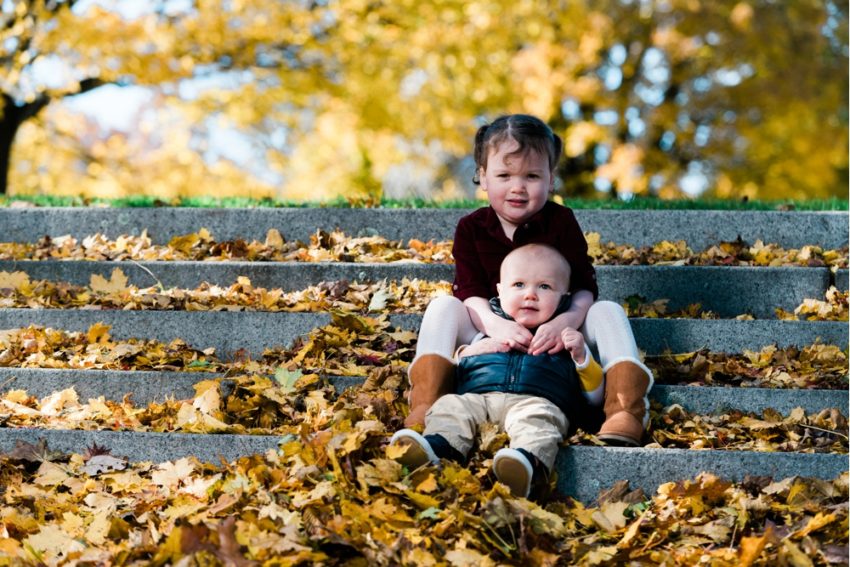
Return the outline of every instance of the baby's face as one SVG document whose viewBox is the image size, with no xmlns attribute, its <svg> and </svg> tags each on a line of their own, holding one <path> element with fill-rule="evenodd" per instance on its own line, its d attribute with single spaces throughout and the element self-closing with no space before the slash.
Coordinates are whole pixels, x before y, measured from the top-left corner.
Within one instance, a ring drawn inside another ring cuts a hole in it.
<svg viewBox="0 0 850 567">
<path fill-rule="evenodd" d="M 500 283 L 497 285 L 502 310 L 526 328 L 534 328 L 549 320 L 555 312 L 562 296 L 567 290 L 569 274 L 565 274 L 563 269 L 554 262 L 548 262 L 543 258 L 530 257 L 526 253 L 507 258 L 502 268 Z"/>
</svg>

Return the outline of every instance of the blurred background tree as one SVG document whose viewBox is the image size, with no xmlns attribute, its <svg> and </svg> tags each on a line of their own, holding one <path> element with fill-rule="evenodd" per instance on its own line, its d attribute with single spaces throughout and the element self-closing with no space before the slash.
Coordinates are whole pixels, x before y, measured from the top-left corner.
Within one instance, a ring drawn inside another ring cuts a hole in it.
<svg viewBox="0 0 850 567">
<path fill-rule="evenodd" d="M 271 2 L 267 0 L 7 1 L 0 3 L 3 111 L 0 127 L 0 160 L 13 148 L 7 188 L 10 193 L 45 193 L 111 197 L 140 194 L 163 197 L 203 195 L 320 199 L 338 196 L 453 198 L 473 195 L 471 141 L 476 127 L 506 112 L 528 112 L 544 118 L 566 141 L 558 191 L 569 196 L 618 197 L 649 194 L 669 198 L 693 195 L 765 199 L 846 196 L 848 177 L 848 9 L 845 1 L 565 0 L 561 1 L 345 0 Z"/>
</svg>

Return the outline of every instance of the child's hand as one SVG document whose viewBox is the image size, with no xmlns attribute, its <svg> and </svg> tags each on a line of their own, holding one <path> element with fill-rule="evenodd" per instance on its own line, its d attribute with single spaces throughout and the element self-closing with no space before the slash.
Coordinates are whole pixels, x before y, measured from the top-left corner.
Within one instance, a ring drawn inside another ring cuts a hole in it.
<svg viewBox="0 0 850 567">
<path fill-rule="evenodd" d="M 564 346 L 561 337 L 561 330 L 556 321 L 550 321 L 539 326 L 532 339 L 528 349 L 528 354 L 537 355 L 545 353 L 554 354 L 563 350 Z"/>
<path fill-rule="evenodd" d="M 561 332 L 561 340 L 565 348 L 571 355 L 575 363 L 580 365 L 584 363 L 586 354 L 584 337 L 580 332 L 575 329 L 568 327 Z"/>
<path fill-rule="evenodd" d="M 509 347 L 509 349 L 515 349 L 526 353 L 533 337 L 530 331 L 518 323 L 494 315 L 492 322 L 487 327 L 485 331 L 489 338 L 491 338 Z"/>
<path fill-rule="evenodd" d="M 462 358 L 470 356 L 500 352 L 506 352 L 510 350 L 510 347 L 506 344 L 489 337 L 488 337 L 466 347 L 458 354 L 458 358 Z"/>
</svg>

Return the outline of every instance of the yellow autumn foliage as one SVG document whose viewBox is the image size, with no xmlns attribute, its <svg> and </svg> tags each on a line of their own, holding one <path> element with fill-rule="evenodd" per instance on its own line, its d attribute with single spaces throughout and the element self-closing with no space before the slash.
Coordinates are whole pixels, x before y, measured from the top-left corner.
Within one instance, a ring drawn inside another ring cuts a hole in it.
<svg viewBox="0 0 850 567">
<path fill-rule="evenodd" d="M 682 197 L 682 178 L 699 171 L 710 195 L 725 198 L 808 198 L 846 195 L 848 154 L 847 7 L 841 3 L 671 0 L 667 2 L 517 2 L 513 0 L 364 2 L 360 0 L 333 0 L 328 2 L 200 1 L 191 10 L 178 7 L 129 15 L 97 4 L 71 10 L 69 2 L 29 3 L 18 0 L 4 3 L 3 14 L 10 19 L 0 42 L 5 64 L 0 85 L 9 102 L 0 119 L 0 126 L 15 142 L 8 184 L 10 194 L 73 194 L 110 197 L 144 194 L 165 198 L 200 195 L 325 199 L 333 196 L 472 195 L 467 180 L 458 181 L 458 164 L 470 154 L 472 136 L 480 122 L 508 112 L 529 112 L 544 118 L 566 141 L 566 159 L 560 173 L 565 194 L 594 195 L 596 179 L 606 179 L 614 193 Z M 152 96 L 128 131 L 106 131 L 56 101 L 113 81 L 151 88 Z M 44 60 L 63 68 L 50 82 L 34 71 Z"/>
</svg>

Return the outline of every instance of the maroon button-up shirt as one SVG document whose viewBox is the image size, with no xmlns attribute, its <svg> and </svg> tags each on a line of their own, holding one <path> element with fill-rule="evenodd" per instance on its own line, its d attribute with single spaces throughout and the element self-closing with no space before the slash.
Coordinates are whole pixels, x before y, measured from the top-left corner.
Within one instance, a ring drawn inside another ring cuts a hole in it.
<svg viewBox="0 0 850 567">
<path fill-rule="evenodd" d="M 587 254 L 587 243 L 572 210 L 548 200 L 542 210 L 516 229 L 512 241 L 507 237 L 495 212 L 490 206 L 481 208 L 461 218 L 456 229 L 453 246 L 456 271 L 452 293 L 461 300 L 471 297 L 491 298 L 497 295 L 496 284 L 499 280 L 500 265 L 505 256 L 514 249 L 529 243 L 547 244 L 555 248 L 568 260 L 572 269 L 570 287 L 570 292 L 574 293 L 580 290 L 589 290 L 595 299 L 599 296 L 595 272 L 590 258 Z"/>
</svg>

